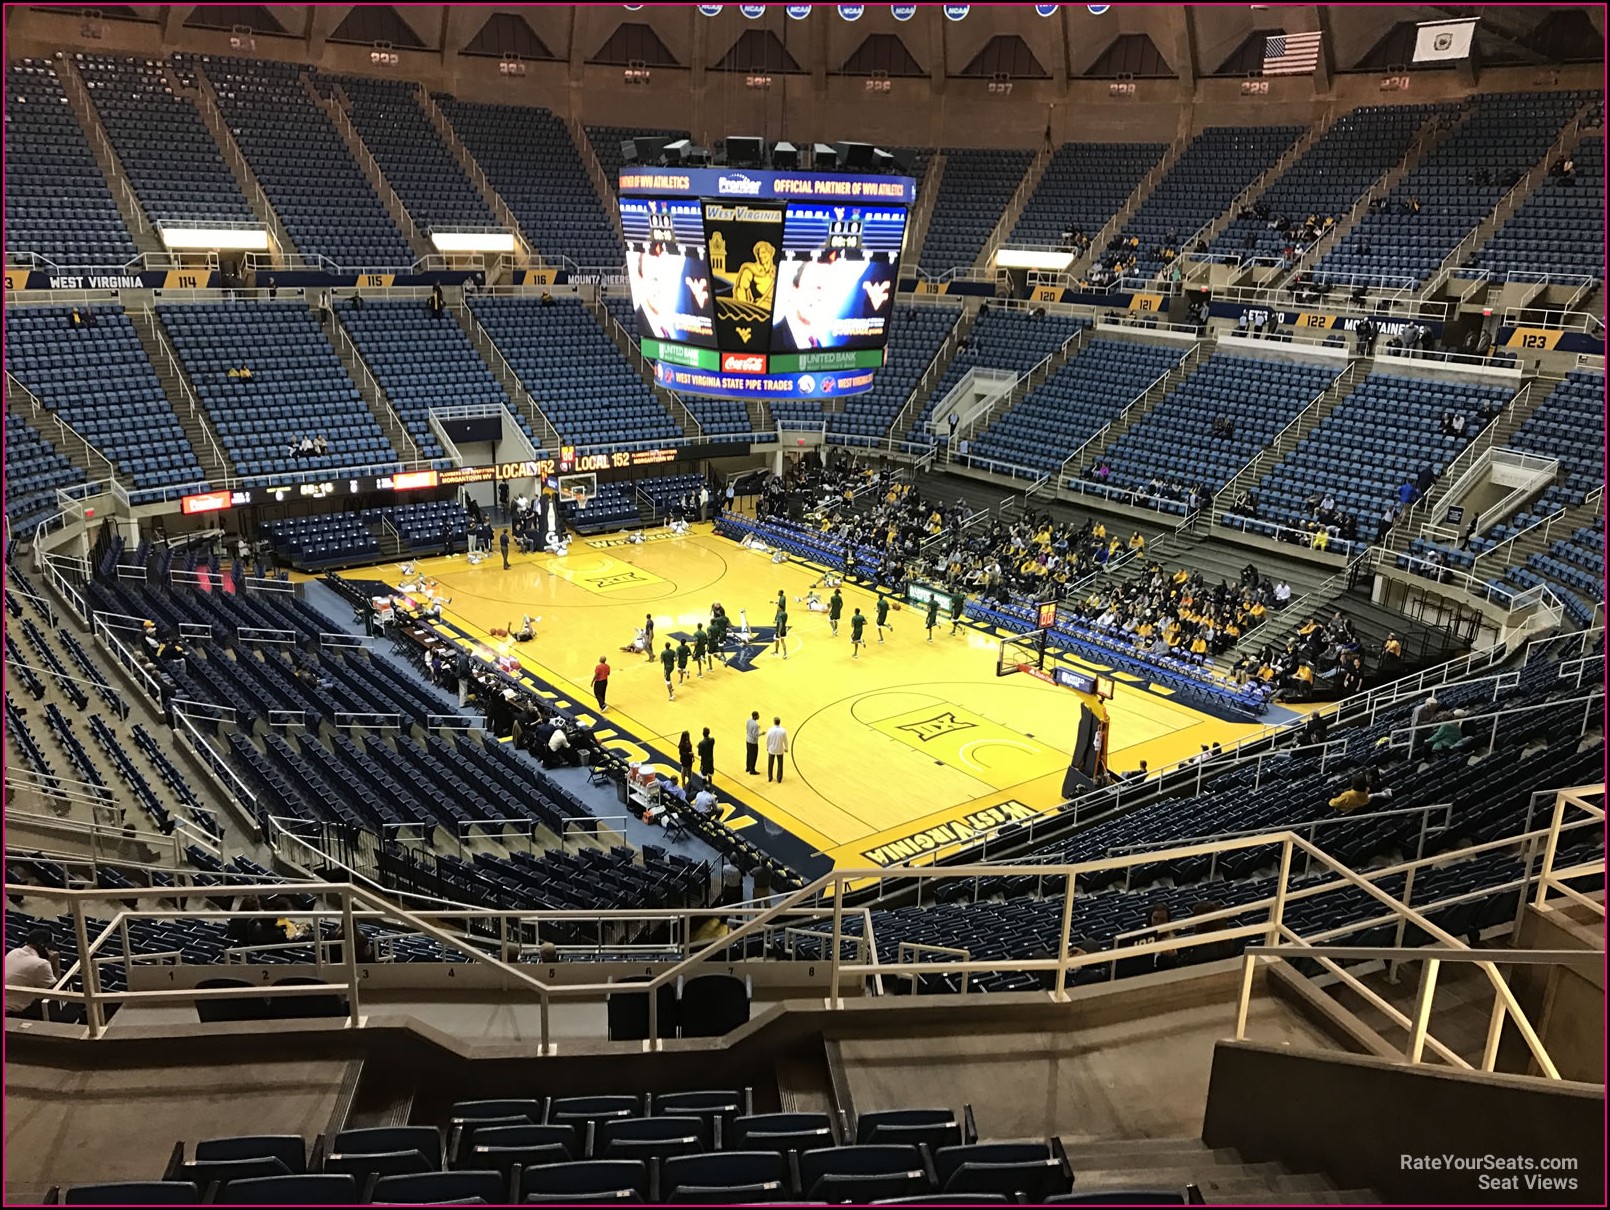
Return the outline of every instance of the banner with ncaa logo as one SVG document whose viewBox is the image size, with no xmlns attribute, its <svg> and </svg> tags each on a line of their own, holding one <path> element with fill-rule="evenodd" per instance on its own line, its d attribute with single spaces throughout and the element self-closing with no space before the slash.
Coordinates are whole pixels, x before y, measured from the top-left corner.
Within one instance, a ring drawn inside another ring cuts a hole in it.
<svg viewBox="0 0 1610 1210">
<path fill-rule="evenodd" d="M 786 7 L 785 12 L 789 18 L 797 20 L 803 20 L 809 16 L 812 8 L 811 4 L 791 4 Z"/>
<path fill-rule="evenodd" d="M 970 5 L 964 4 L 946 4 L 943 9 L 945 17 L 952 21 L 959 22 L 966 18 L 970 11 Z"/>
<path fill-rule="evenodd" d="M 739 6 L 741 14 L 751 20 L 760 18 L 765 14 L 765 4 L 746 4 Z"/>
<path fill-rule="evenodd" d="M 903 22 L 911 20 L 917 13 L 918 6 L 914 4 L 891 5 L 891 13 L 896 20 Z"/>
<path fill-rule="evenodd" d="M 703 4 L 699 6 L 699 12 L 708 17 L 714 17 L 720 14 L 724 6 L 720 4 Z"/>
<path fill-rule="evenodd" d="M 1037 14 L 1043 18 L 1049 18 L 1055 16 L 1061 5 L 1055 4 L 1037 4 L 1035 7 Z"/>
<path fill-rule="evenodd" d="M 838 15 L 847 22 L 858 21 L 865 11 L 865 5 L 859 4 L 839 4 L 838 9 Z"/>
<path fill-rule="evenodd" d="M 1104 4 L 1099 5 L 1095 4 L 1087 5 L 1089 12 L 1093 15 L 1100 16 L 1109 10 L 1111 6 Z"/>
</svg>

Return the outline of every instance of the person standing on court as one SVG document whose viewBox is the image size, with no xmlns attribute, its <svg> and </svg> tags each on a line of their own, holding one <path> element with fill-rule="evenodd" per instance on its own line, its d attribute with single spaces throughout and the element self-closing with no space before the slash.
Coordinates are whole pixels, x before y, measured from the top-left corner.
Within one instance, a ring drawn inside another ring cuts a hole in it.
<svg viewBox="0 0 1610 1210">
<path fill-rule="evenodd" d="M 682 774 L 682 784 L 690 787 L 694 763 L 694 748 L 689 731 L 685 730 L 681 734 L 679 745 L 679 758 Z"/>
<path fill-rule="evenodd" d="M 927 606 L 925 625 L 928 633 L 927 641 L 931 643 L 933 630 L 936 624 L 939 607 L 938 597 L 930 596 Z"/>
<path fill-rule="evenodd" d="M 714 756 L 715 742 L 707 726 L 702 731 L 702 737 L 697 746 L 697 751 L 699 762 L 699 772 L 707 787 L 711 784 L 714 774 Z"/>
<path fill-rule="evenodd" d="M 757 765 L 761 733 L 759 710 L 752 712 L 750 718 L 745 722 L 746 773 L 753 775 L 758 773 Z"/>
<path fill-rule="evenodd" d="M 892 626 L 887 621 L 889 610 L 889 602 L 887 597 L 880 595 L 877 600 L 875 622 L 878 633 L 878 641 L 881 645 L 884 641 L 883 632 L 886 626 L 892 630 Z"/>
<path fill-rule="evenodd" d="M 698 670 L 698 676 L 702 679 L 704 672 L 704 666 L 707 656 L 709 637 L 704 628 L 704 624 L 701 622 L 696 624 L 696 628 L 693 638 L 693 657 Z"/>
<path fill-rule="evenodd" d="M 863 636 L 866 619 L 858 607 L 854 611 L 850 620 L 852 645 L 852 658 L 858 658 L 859 648 L 864 642 Z"/>
<path fill-rule="evenodd" d="M 674 688 L 672 682 L 672 672 L 677 658 L 671 642 L 667 640 L 660 655 L 660 659 L 664 672 L 664 678 L 668 694 L 668 700 L 674 700 Z"/>
<path fill-rule="evenodd" d="M 594 670 L 593 681 L 593 689 L 600 711 L 607 711 L 607 692 L 609 675 L 611 670 L 606 656 L 601 656 Z"/>
<path fill-rule="evenodd" d="M 505 529 L 500 533 L 499 544 L 503 562 L 503 569 L 508 570 L 510 565 L 508 557 L 509 553 L 510 539 L 509 530 Z"/>
<path fill-rule="evenodd" d="M 691 648 L 684 638 L 678 644 L 676 651 L 678 674 L 678 683 L 684 682 L 687 668 L 691 655 Z"/>
<path fill-rule="evenodd" d="M 651 663 L 655 657 L 654 650 L 654 636 L 655 632 L 652 614 L 646 614 L 644 629 L 645 649 L 648 659 Z"/>
<path fill-rule="evenodd" d="M 779 784 L 782 780 L 784 758 L 788 751 L 788 737 L 779 717 L 774 717 L 773 725 L 766 734 L 766 746 L 768 757 L 768 782 L 773 781 L 773 772 L 775 769 L 775 779 Z"/>
<path fill-rule="evenodd" d="M 785 661 L 788 657 L 786 641 L 787 634 L 788 614 L 783 599 L 780 593 L 778 607 L 775 617 L 775 632 L 773 652 L 775 654 L 780 650 Z"/>
<path fill-rule="evenodd" d="M 952 599 L 950 614 L 952 625 L 950 633 L 953 636 L 959 633 L 965 605 L 965 598 L 961 593 L 957 593 Z"/>
<path fill-rule="evenodd" d="M 842 615 L 843 601 L 841 589 L 835 588 L 829 601 L 828 613 L 832 636 L 837 637 L 839 621 Z"/>
</svg>

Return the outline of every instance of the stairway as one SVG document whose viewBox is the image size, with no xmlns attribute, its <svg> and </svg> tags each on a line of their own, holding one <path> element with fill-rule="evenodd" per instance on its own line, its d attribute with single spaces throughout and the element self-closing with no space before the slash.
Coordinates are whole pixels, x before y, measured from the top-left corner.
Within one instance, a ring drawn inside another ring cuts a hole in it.
<svg viewBox="0 0 1610 1210">
<path fill-rule="evenodd" d="M 1234 1149 L 1211 1149 L 1196 1138 L 1122 1139 L 1080 1140 L 1065 1136 L 1060 1140 L 1076 1176 L 1076 1191 L 1085 1194 L 1130 1189 L 1183 1191 L 1186 1185 L 1196 1185 L 1207 1203 L 1267 1204 L 1332 1204 L 1379 1203 L 1381 1199 L 1371 1190 L 1341 1190 L 1321 1173 L 1297 1174 L 1278 1162 L 1247 1164 Z"/>
<path fill-rule="evenodd" d="M 485 363 L 500 383 L 518 411 L 525 416 L 533 431 L 540 438 L 544 452 L 557 454 L 562 442 L 559 434 L 465 302 L 460 298 L 450 304 L 449 309 Z"/>
<path fill-rule="evenodd" d="M 235 140 L 218 104 L 215 90 L 198 61 L 191 65 L 197 84 L 194 96 L 198 110 L 232 172 L 238 186 L 250 205 L 254 214 L 269 230 L 272 242 L 279 249 L 275 262 L 283 264 L 283 257 L 301 254 L 271 205 L 247 159 Z M 183 95 L 191 95 L 179 82 L 170 69 L 165 68 L 171 88 Z"/>
<path fill-rule="evenodd" d="M 588 136 L 583 121 L 573 116 L 567 126 L 585 171 L 592 183 L 604 212 L 608 217 L 618 239 L 624 240 L 617 197 Z"/>
<path fill-rule="evenodd" d="M 1500 580 L 1509 567 L 1524 566 L 1531 555 L 1547 551 L 1555 542 L 1568 537 L 1578 528 L 1592 525 L 1602 510 L 1602 500 L 1594 500 L 1568 506 L 1553 520 L 1523 531 L 1511 541 L 1502 544 L 1491 552 L 1477 557 L 1471 573 L 1483 580 Z"/>
<path fill-rule="evenodd" d="M 463 142 L 445 114 L 436 103 L 428 88 L 423 85 L 415 92 L 415 99 L 439 133 L 448 149 L 504 228 L 515 235 L 517 243 L 516 258 L 521 261 L 529 260 L 532 245 L 520 228 L 518 221 L 510 208 L 492 186 L 484 171 Z"/>
<path fill-rule="evenodd" d="M 942 151 L 937 151 L 930 158 L 924 175 L 917 187 L 917 205 L 910 216 L 903 262 L 914 269 L 920 264 L 920 256 L 928 225 L 935 207 L 946 164 L 946 157 Z"/>
<path fill-rule="evenodd" d="M 398 228 L 403 233 L 416 257 L 422 259 L 434 254 L 435 250 L 426 236 L 418 227 L 395 190 L 386 179 L 377 162 L 351 121 L 344 92 L 338 84 L 332 84 L 332 96 L 326 97 L 320 94 L 305 71 L 299 76 L 304 90 L 312 102 L 326 114 Z"/>
<path fill-rule="evenodd" d="M 1039 184 L 1053 155 L 1050 145 L 1043 145 L 1035 155 L 995 227 L 990 234 L 974 264 L 977 269 L 989 269 L 995 253 L 1005 242 Z"/>
<path fill-rule="evenodd" d="M 651 362 L 642 355 L 640 348 L 633 336 L 607 308 L 602 295 L 596 295 L 588 305 L 588 309 L 600 327 L 652 392 L 655 398 L 682 428 L 686 437 L 695 441 L 703 440 L 702 426 L 676 393 L 658 385 L 655 381 Z"/>
<path fill-rule="evenodd" d="M 886 439 L 898 442 L 903 440 L 932 393 L 937 387 L 956 352 L 969 335 L 980 313 L 979 308 L 964 305 L 950 333 L 942 343 L 934 358 L 893 420 L 885 435 Z"/>
<path fill-rule="evenodd" d="M 147 218 L 100 121 L 83 80 L 71 59 L 64 55 L 52 61 L 71 110 L 80 125 L 137 251 L 141 254 L 161 254 L 166 251 L 154 227 Z"/>
<path fill-rule="evenodd" d="M 399 458 L 404 463 L 424 461 L 425 455 L 363 359 L 355 344 L 338 316 L 331 321 L 335 331 L 326 330 L 328 341 Z"/>
<path fill-rule="evenodd" d="M 1268 472 L 1282 461 L 1367 377 L 1372 361 L 1366 358 L 1360 358 L 1349 362 L 1345 370 L 1253 459 L 1216 492 L 1217 512 L 1227 509 L 1242 492 L 1254 488 Z"/>
<path fill-rule="evenodd" d="M 1583 135 L 1590 112 L 1599 106 L 1599 101 L 1584 104 L 1562 130 L 1549 150 L 1533 164 L 1524 177 L 1502 197 L 1474 229 L 1446 256 L 1421 292 L 1422 297 L 1431 298 L 1444 288 L 1457 268 L 1468 263 L 1480 250 L 1547 179 L 1550 167 L 1561 160 Z"/>
<path fill-rule="evenodd" d="M 1442 114 L 1429 115 L 1406 154 L 1371 185 L 1358 199 L 1348 214 L 1320 239 L 1287 271 L 1276 267 L 1268 275 L 1254 284 L 1287 288 L 1295 278 L 1307 273 L 1356 227 L 1368 212 L 1369 202 L 1376 197 L 1386 197 L 1399 182 L 1434 150 L 1461 128 L 1476 110 L 1468 105 L 1451 124 L 1440 125 Z"/>
<path fill-rule="evenodd" d="M 154 310 L 148 307 L 140 311 L 126 310 L 134 329 L 154 369 L 172 408 L 182 425 L 208 481 L 216 486 L 236 477 L 236 470 L 198 400 L 194 387 L 178 358 L 173 352 Z"/>
<path fill-rule="evenodd" d="M 1092 238 L 1088 249 L 1071 263 L 1066 271 L 1069 281 L 1076 284 L 1103 255 L 1108 247 L 1168 173 L 1190 143 L 1192 137 L 1187 132 L 1178 135 L 1166 150 L 1162 158 L 1134 189 L 1121 207 Z"/>
<path fill-rule="evenodd" d="M 1300 137 L 1272 164 L 1242 190 L 1221 213 L 1183 242 L 1180 250 L 1182 255 L 1197 245 L 1208 245 L 1226 229 L 1234 219 L 1302 157 L 1332 126 L 1337 116 L 1333 109 L 1327 109 L 1326 114 L 1318 121 L 1310 125 Z M 1196 265 L 1205 266 L 1212 262 L 1204 260 Z"/>
<path fill-rule="evenodd" d="M 1445 469 L 1427 496 L 1413 508 L 1410 518 L 1413 524 L 1399 524 L 1390 532 L 1384 545 L 1388 549 L 1399 551 L 1407 549 L 1412 539 L 1425 521 L 1445 516 L 1445 498 L 1471 466 L 1489 450 L 1503 448 L 1509 439 L 1525 422 L 1560 380 L 1556 378 L 1530 380 L 1517 391 L 1498 418 L 1484 430 Z"/>
<path fill-rule="evenodd" d="M 1052 480 L 1058 484 L 1081 475 L 1085 469 L 1095 464 L 1103 452 L 1121 437 L 1166 396 L 1176 389 L 1198 368 L 1204 356 L 1204 343 L 1196 343 L 1166 374 L 1126 407 L 1122 414 L 1110 422 L 1103 433 L 1089 441 L 1066 460 Z"/>
<path fill-rule="evenodd" d="M 1092 327 L 1081 327 L 1059 350 L 1046 358 L 1041 364 L 1019 379 L 1017 384 L 968 422 L 965 432 L 958 434 L 968 440 L 984 432 L 1000 418 L 1023 401 L 1063 367 L 1092 339 Z"/>
<path fill-rule="evenodd" d="M 65 456 L 74 466 L 83 471 L 87 482 L 117 477 L 117 469 L 114 463 L 47 408 L 30 389 L 8 371 L 5 382 L 7 410 L 41 436 L 51 448 Z"/>
</svg>

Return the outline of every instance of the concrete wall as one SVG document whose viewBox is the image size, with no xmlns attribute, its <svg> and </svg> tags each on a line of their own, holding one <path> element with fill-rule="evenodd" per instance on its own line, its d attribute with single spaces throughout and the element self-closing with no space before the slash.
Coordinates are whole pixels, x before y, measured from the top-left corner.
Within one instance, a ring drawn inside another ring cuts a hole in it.
<svg viewBox="0 0 1610 1210">
<path fill-rule="evenodd" d="M 1541 1038 L 1548 1053 L 1565 1079 L 1600 1081 L 1605 1072 L 1606 1002 L 1605 969 L 1602 962 L 1572 969 L 1561 966 L 1515 966 L 1509 980 L 1522 1007 Z M 1563 912 L 1540 912 L 1528 907 L 1515 942 L 1518 948 L 1553 950 L 1603 950 L 1604 924 L 1599 922 L 1596 946 L 1588 928 L 1572 922 Z M 1507 1028 L 1500 1056 L 1517 1061 L 1512 1069 L 1536 1072 L 1535 1060 L 1512 1025 Z"/>
<path fill-rule="evenodd" d="M 1278 1161 L 1297 1171 L 1322 1171 L 1341 1188 L 1373 1188 L 1388 1202 L 1475 1204 L 1524 1203 L 1602 1203 L 1604 1187 L 1604 1087 L 1454 1071 L 1338 1053 L 1298 1052 L 1283 1046 L 1226 1040 L 1216 1046 L 1202 1136 L 1208 1147 L 1235 1147 L 1247 1162 Z M 1574 1182 L 1569 1187 L 1529 1185 L 1524 1174 L 1512 1171 L 1430 1170 L 1414 1167 L 1416 1161 L 1449 1157 L 1494 1157 L 1541 1164 L 1562 1158 L 1577 1165 L 1575 1171 L 1536 1171 L 1533 1177 Z M 1482 1176 L 1509 1182 L 1508 1187 L 1483 1187 Z"/>
<path fill-rule="evenodd" d="M 500 75 L 497 60 L 458 54 L 495 9 L 479 6 L 398 8 L 431 50 L 398 50 L 399 66 L 380 70 L 370 63 L 371 48 L 326 41 L 346 14 L 346 6 L 270 6 L 291 36 L 258 35 L 250 56 L 316 64 L 323 69 L 422 82 L 465 99 L 540 106 L 596 124 L 688 128 L 702 141 L 738 132 L 813 141 L 850 139 L 900 145 L 1035 148 L 1049 127 L 1053 140 L 1162 141 L 1212 125 L 1297 123 L 1365 104 L 1422 103 L 1482 91 L 1600 87 L 1603 65 L 1417 71 L 1408 90 L 1383 92 L 1377 72 L 1272 78 L 1266 95 L 1244 96 L 1241 78 L 1203 78 L 1255 27 L 1287 23 L 1273 11 L 1117 6 L 1101 19 L 1072 4 L 1047 21 L 1023 6 L 974 6 L 966 22 L 947 22 L 935 6 L 924 6 L 911 22 L 895 22 L 885 5 L 871 5 L 853 25 L 835 18 L 788 21 L 776 6 L 759 22 L 749 22 L 730 4 L 717 19 L 701 17 L 693 5 L 647 6 L 633 14 L 614 6 L 521 6 L 519 12 L 559 59 L 527 63 L 525 76 Z M 81 17 L 19 6 L 7 10 L 6 46 L 8 57 L 49 55 L 59 50 L 152 56 L 177 51 L 232 56 L 229 32 L 183 28 L 190 6 L 162 7 L 160 21 L 105 21 L 99 39 L 86 39 Z M 1134 96 L 1113 97 L 1108 80 L 1082 79 L 1082 74 L 1119 33 L 1146 33 L 1177 74 L 1175 78 L 1136 80 Z M 648 85 L 624 87 L 621 67 L 588 64 L 623 19 L 649 25 L 683 67 L 654 67 Z M 710 70 L 745 29 L 769 27 L 804 69 L 799 74 L 775 74 L 771 90 L 747 89 L 743 74 Z M 890 94 L 866 94 L 864 75 L 837 75 L 837 69 L 869 33 L 896 33 L 928 75 L 893 79 Z M 1010 96 L 990 95 L 984 79 L 957 77 L 991 36 L 1022 35 L 1050 78 L 1014 80 Z M 1379 37 L 1379 22 L 1369 9 L 1330 12 L 1332 59 L 1355 60 Z M 1304 8 L 1292 28 L 1314 28 L 1313 9 Z"/>
</svg>

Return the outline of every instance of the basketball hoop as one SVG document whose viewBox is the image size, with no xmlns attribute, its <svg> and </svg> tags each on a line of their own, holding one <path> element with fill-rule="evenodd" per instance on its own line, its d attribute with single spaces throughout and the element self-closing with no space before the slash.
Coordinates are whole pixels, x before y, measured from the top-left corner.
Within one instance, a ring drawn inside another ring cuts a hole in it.
<svg viewBox="0 0 1610 1210">
<path fill-rule="evenodd" d="M 578 486 L 570 490 L 569 494 L 578 511 L 584 511 L 587 505 L 589 497 L 586 488 Z"/>
</svg>

